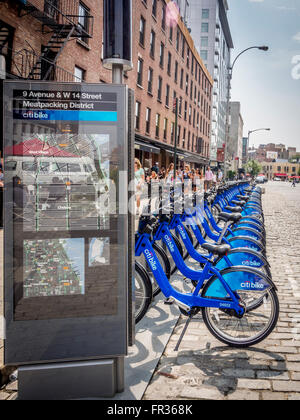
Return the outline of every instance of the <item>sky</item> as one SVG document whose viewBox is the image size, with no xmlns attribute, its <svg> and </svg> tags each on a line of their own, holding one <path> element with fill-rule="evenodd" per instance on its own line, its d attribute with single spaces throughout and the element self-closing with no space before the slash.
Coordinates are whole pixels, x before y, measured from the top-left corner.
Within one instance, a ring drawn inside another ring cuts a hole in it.
<svg viewBox="0 0 300 420">
<path fill-rule="evenodd" d="M 282 143 L 287 146 L 296 147 L 300 152 L 300 0 L 228 0 L 230 10 L 228 16 L 235 48 L 232 53 L 232 62 L 241 51 L 251 46 L 266 45 L 270 48 L 267 53 L 256 49 L 248 51 L 239 58 L 234 66 L 232 83 L 231 100 L 241 102 L 242 114 L 244 122 L 244 136 L 248 136 L 248 131 L 263 128 L 270 128 L 272 131 L 261 131 L 251 134 L 250 146 L 269 143 Z"/>
</svg>

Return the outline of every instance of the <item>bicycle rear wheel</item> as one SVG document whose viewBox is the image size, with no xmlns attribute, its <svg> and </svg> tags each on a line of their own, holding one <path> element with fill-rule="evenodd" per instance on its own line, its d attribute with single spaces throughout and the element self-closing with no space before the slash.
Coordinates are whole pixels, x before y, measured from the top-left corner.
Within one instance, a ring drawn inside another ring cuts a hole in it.
<svg viewBox="0 0 300 420">
<path fill-rule="evenodd" d="M 263 290 L 238 290 L 240 289 L 232 286 L 235 281 L 233 274 L 243 275 L 242 270 L 238 273 L 228 273 L 229 275 L 226 280 L 226 273 L 223 277 L 231 287 L 239 294 L 242 303 L 246 306 L 245 315 L 241 318 L 236 317 L 231 310 L 211 308 L 202 308 L 202 313 L 204 322 L 210 332 L 220 341 L 230 346 L 241 348 L 252 346 L 262 341 L 272 332 L 276 325 L 279 314 L 279 302 L 276 292 L 273 287 Z M 213 290 L 220 290 L 220 280 L 216 277 L 214 277 L 206 283 L 202 293 L 202 297 L 207 297 L 219 298 L 221 297 L 211 296 Z M 255 281 L 259 282 L 259 277 L 256 273 Z M 222 298 L 226 298 L 225 294 Z M 249 274 L 249 271 L 244 272 Z"/>
</svg>

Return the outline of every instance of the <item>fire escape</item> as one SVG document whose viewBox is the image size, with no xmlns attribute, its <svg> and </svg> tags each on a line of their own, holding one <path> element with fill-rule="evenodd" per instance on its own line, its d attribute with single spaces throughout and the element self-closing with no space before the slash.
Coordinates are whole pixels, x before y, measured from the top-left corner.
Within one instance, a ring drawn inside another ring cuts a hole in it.
<svg viewBox="0 0 300 420">
<path fill-rule="evenodd" d="M 78 39 L 85 43 L 92 37 L 93 27 L 93 17 L 86 8 L 82 7 L 78 0 L 23 0 L 20 10 L 20 17 L 31 15 L 41 23 L 41 31 L 43 35 L 49 34 L 50 37 L 48 43 L 44 46 L 39 54 L 32 50 L 30 51 L 26 50 L 27 55 L 25 62 L 27 67 L 25 79 L 36 80 L 56 80 L 59 78 L 56 74 L 57 64 L 59 58 L 68 42 L 72 39 Z"/>
</svg>

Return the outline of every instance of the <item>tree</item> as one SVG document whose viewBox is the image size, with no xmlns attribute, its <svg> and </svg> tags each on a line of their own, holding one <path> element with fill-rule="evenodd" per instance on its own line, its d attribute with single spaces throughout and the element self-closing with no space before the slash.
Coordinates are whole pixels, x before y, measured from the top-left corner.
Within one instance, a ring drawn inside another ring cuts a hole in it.
<svg viewBox="0 0 300 420">
<path fill-rule="evenodd" d="M 259 162 L 258 162 L 254 160 L 250 160 L 245 166 L 245 170 L 253 177 L 255 177 L 262 171 L 262 167 Z"/>
</svg>

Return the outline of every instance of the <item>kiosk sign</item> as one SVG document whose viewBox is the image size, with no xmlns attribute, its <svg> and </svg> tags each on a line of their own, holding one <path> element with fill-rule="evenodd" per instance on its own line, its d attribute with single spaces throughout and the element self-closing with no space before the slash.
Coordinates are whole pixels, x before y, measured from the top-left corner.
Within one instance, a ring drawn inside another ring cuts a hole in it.
<svg viewBox="0 0 300 420">
<path fill-rule="evenodd" d="M 60 84 L 44 82 L 23 82 L 5 81 L 4 86 L 4 140 L 5 192 L 5 306 L 6 328 L 5 364 L 16 364 L 40 363 L 46 361 L 83 360 L 125 355 L 127 351 L 127 245 L 128 237 L 127 214 L 119 214 L 117 197 L 120 186 L 120 171 L 125 177 L 127 172 L 127 87 L 122 86 L 95 84 Z"/>
</svg>

